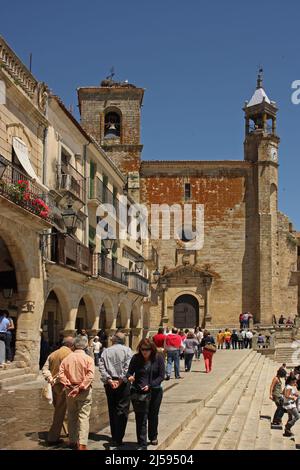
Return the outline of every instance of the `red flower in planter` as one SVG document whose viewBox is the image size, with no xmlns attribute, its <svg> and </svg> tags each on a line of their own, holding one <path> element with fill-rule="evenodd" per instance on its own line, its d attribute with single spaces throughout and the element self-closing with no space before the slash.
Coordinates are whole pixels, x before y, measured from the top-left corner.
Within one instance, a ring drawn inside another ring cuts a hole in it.
<svg viewBox="0 0 300 470">
<path fill-rule="evenodd" d="M 38 215 L 44 218 L 48 218 L 50 209 L 49 208 L 43 199 L 37 198 L 33 200 L 32 201 L 32 207 L 33 205 Z"/>
<path fill-rule="evenodd" d="M 28 189 L 29 185 L 29 182 L 26 180 L 18 180 L 17 184 L 20 190 L 24 191 Z"/>
</svg>

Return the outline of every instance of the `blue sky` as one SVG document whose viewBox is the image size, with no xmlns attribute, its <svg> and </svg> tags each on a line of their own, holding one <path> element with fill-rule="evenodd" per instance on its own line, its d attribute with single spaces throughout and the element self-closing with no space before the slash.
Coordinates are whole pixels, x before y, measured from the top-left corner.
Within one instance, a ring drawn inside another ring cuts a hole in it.
<svg viewBox="0 0 300 470">
<path fill-rule="evenodd" d="M 279 209 L 290 216 L 296 227 L 300 231 L 300 213 L 298 209 L 300 160 L 299 151 L 300 107 L 291 103 L 291 83 L 300 78 L 300 33 L 297 1 L 270 0 L 245 2 L 229 0 L 212 0 L 208 2 L 200 0 L 158 0 L 72 1 L 53 0 L 49 2 L 15 0 L 5 6 L 1 13 L 1 34 L 25 63 L 29 64 L 29 53 L 33 54 L 33 73 L 40 80 L 45 81 L 54 92 L 61 96 L 67 106 L 73 105 L 77 113 L 76 87 L 99 84 L 114 65 L 117 79 L 126 80 L 146 89 L 142 117 L 143 159 L 222 159 L 243 159 L 244 118 L 242 108 L 245 100 L 250 98 L 255 88 L 257 69 L 261 63 L 264 68 L 264 84 L 268 97 L 276 101 L 280 109 L 278 116 L 278 133 L 281 137 L 280 154 Z"/>
</svg>

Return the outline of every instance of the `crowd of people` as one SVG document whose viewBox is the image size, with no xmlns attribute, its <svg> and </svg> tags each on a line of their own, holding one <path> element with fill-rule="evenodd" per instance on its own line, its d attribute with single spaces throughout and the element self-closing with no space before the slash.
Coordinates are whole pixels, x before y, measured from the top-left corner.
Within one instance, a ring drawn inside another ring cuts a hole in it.
<svg viewBox="0 0 300 470">
<path fill-rule="evenodd" d="M 278 370 L 275 377 L 273 379 L 270 388 L 270 398 L 276 405 L 276 410 L 272 422 L 272 427 L 282 429 L 282 418 L 286 412 L 288 416 L 283 435 L 286 437 L 290 437 L 294 435 L 291 430 L 294 425 L 300 418 L 300 400 L 299 396 L 300 384 L 300 365 L 297 366 L 288 374 L 284 363 Z"/>
<path fill-rule="evenodd" d="M 146 338 L 140 341 L 135 354 L 125 343 L 126 335 L 119 330 L 111 339 L 111 346 L 103 348 L 99 335 L 89 341 L 85 330 L 79 331 L 76 337 L 65 337 L 60 348 L 51 352 L 42 368 L 43 375 L 51 389 L 54 408 L 53 422 L 49 431 L 47 441 L 50 446 L 59 444 L 62 428 L 69 433 L 69 448 L 86 451 L 87 447 L 92 399 L 92 383 L 94 379 L 95 366 L 99 368 L 107 399 L 111 434 L 110 449 L 122 449 L 127 424 L 130 405 L 132 402 L 136 423 L 137 449 L 146 449 L 149 441 L 154 446 L 158 444 L 158 418 L 163 395 L 162 381 L 171 379 L 173 364 L 176 379 L 180 379 L 180 356 L 184 359 L 185 371 L 190 372 L 194 358 L 199 360 L 202 352 L 207 373 L 211 372 L 213 355 L 216 350 L 215 340 L 207 331 L 197 327 L 193 330 L 178 331 L 177 328 L 167 329 L 159 328 L 158 333 L 151 338 Z M 67 411 L 67 422 L 65 418 Z"/>
</svg>

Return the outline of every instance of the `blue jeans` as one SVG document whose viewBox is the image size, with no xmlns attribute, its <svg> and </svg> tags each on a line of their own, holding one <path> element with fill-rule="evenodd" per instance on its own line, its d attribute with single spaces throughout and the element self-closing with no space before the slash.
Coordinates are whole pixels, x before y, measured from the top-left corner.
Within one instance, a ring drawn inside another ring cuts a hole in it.
<svg viewBox="0 0 300 470">
<path fill-rule="evenodd" d="M 175 378 L 178 378 L 180 375 L 179 364 L 180 350 L 178 349 L 179 350 L 168 351 L 167 354 L 167 367 L 166 374 L 167 376 L 171 376 L 172 368 L 172 364 L 174 360 Z"/>
</svg>

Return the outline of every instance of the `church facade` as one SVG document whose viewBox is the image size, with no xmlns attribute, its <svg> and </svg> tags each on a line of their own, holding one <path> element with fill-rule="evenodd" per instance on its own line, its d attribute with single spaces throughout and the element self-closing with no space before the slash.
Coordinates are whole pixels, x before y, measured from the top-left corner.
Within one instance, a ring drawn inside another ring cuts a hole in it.
<svg viewBox="0 0 300 470">
<path fill-rule="evenodd" d="M 194 161 L 145 161 L 141 159 L 142 148 L 140 137 L 141 108 L 144 90 L 127 83 L 119 83 L 109 79 L 103 81 L 99 87 L 85 87 L 77 89 L 82 126 L 103 148 L 126 177 L 128 192 L 134 200 L 151 208 L 153 204 L 180 205 L 191 204 L 193 209 L 190 224 L 191 231 L 195 228 L 196 204 L 204 205 L 204 245 L 191 250 L 191 240 L 173 224 L 173 232 L 168 240 L 161 239 L 144 241 L 144 257 L 153 273 L 151 281 L 151 295 L 144 305 L 144 329 L 153 331 L 160 325 L 174 325 L 178 327 L 193 327 L 197 325 L 215 328 L 227 326 L 238 326 L 240 312 L 251 311 L 255 324 L 268 325 L 282 313 L 293 316 L 297 314 L 298 293 L 297 278 L 297 239 L 291 223 L 286 215 L 278 211 L 279 138 L 276 131 L 277 106 L 267 97 L 259 74 L 256 89 L 250 101 L 243 107 L 245 119 L 244 158 L 239 161 L 205 161 L 197 154 Z"/>
</svg>

